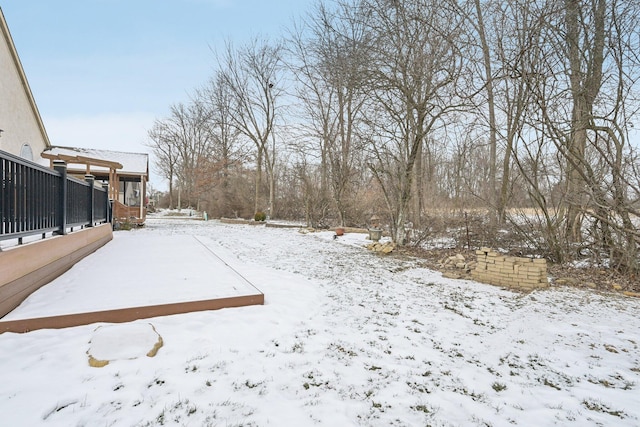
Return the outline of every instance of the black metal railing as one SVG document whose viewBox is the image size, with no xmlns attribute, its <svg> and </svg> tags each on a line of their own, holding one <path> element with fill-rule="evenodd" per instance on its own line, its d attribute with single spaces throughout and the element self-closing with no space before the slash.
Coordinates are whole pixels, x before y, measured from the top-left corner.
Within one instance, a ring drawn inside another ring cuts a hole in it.
<svg viewBox="0 0 640 427">
<path fill-rule="evenodd" d="M 61 161 L 54 161 L 54 170 L 39 165 L 0 150 L 0 161 L 2 180 L 0 191 L 0 240 L 18 238 L 51 232 L 65 235 L 70 228 L 82 226 L 91 226 L 111 220 L 111 212 L 106 183 L 102 188 L 95 188 L 93 176 L 87 175 L 83 181 L 67 176 L 66 163 Z"/>
</svg>

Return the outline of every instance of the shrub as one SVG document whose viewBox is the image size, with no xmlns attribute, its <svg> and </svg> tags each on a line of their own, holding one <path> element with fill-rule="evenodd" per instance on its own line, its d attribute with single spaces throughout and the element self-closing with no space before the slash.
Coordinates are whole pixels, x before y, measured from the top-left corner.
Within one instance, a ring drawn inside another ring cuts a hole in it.
<svg viewBox="0 0 640 427">
<path fill-rule="evenodd" d="M 128 231 L 132 229 L 133 225 L 128 219 L 124 219 L 124 220 L 120 219 L 115 221 L 113 227 L 114 230 L 121 230 Z"/>
<path fill-rule="evenodd" d="M 255 221 L 265 221 L 266 219 L 266 214 L 263 212 L 260 211 L 255 213 L 254 218 Z"/>
</svg>

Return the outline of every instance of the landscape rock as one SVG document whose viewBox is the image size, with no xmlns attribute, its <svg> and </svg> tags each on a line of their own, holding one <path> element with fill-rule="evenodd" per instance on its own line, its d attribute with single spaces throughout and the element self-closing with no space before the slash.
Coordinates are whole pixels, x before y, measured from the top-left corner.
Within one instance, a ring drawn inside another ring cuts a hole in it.
<svg viewBox="0 0 640 427">
<path fill-rule="evenodd" d="M 371 243 L 366 246 L 369 250 L 380 253 L 387 254 L 388 254 L 394 251 L 396 246 L 393 242 L 384 242 L 386 243 L 374 242 L 376 243 Z"/>
</svg>

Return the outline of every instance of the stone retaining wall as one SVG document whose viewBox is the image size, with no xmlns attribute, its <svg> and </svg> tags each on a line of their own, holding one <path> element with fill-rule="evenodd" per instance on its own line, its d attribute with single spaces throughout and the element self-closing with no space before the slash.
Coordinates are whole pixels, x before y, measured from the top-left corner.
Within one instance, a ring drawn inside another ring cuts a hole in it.
<svg viewBox="0 0 640 427">
<path fill-rule="evenodd" d="M 488 248 L 482 248 L 476 252 L 477 256 L 477 264 L 475 268 L 471 273 L 473 279 L 482 282 L 494 285 L 525 290 L 531 290 L 548 287 L 546 260 L 529 258 L 504 256 Z"/>
</svg>

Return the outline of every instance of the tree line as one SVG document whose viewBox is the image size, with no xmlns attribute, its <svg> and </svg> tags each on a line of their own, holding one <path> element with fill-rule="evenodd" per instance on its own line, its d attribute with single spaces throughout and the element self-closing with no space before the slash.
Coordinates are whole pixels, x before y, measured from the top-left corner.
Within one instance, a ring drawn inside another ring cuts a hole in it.
<svg viewBox="0 0 640 427">
<path fill-rule="evenodd" d="M 304 220 L 309 226 L 349 225 L 366 226 L 372 214 L 381 216 L 396 244 L 409 244 L 430 233 L 438 219 L 469 213 L 482 218 L 483 240 L 494 244 L 505 227 L 519 237 L 520 245 L 561 263 L 584 256 L 608 260 L 617 270 L 638 271 L 638 202 L 640 174 L 633 128 L 638 116 L 638 78 L 640 74 L 640 0 L 338 0 L 318 2 L 277 40 L 256 37 L 240 46 L 229 41 L 221 52 L 215 52 L 218 67 L 209 80 L 195 90 L 190 103 L 171 105 L 169 116 L 156 120 L 149 132 L 149 144 L 155 155 L 156 167 L 169 182 L 168 203 L 204 208 L 210 215 L 251 217 L 259 210 L 274 218 Z"/>
</svg>

